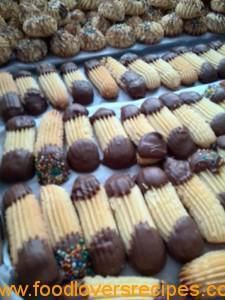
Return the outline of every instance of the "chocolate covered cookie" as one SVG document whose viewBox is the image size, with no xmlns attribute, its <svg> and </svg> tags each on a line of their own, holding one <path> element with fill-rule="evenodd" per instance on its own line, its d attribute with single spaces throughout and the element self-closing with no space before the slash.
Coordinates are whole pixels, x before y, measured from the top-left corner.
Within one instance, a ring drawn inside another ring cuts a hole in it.
<svg viewBox="0 0 225 300">
<path fill-rule="evenodd" d="M 225 108 L 225 87 L 224 87 L 221 85 L 217 85 L 213 86 L 214 85 L 210 86 L 206 90 L 204 94 L 205 97 L 210 99 L 210 101 L 211 101 L 222 107 L 224 110 Z"/>
<path fill-rule="evenodd" d="M 160 23 L 161 24 L 164 31 L 165 36 L 172 37 L 178 36 L 178 35 L 182 34 L 183 30 L 183 20 L 174 12 L 172 12 L 172 13 L 164 15 L 161 20 Z"/>
<path fill-rule="evenodd" d="M 161 24 L 158 22 L 150 21 L 152 22 L 146 21 L 144 21 L 136 26 L 134 30 L 137 41 L 141 43 L 148 44 L 154 44 L 158 43 L 163 39 L 164 35 L 164 30 Z"/>
<path fill-rule="evenodd" d="M 118 48 L 128 48 L 135 44 L 135 36 L 132 27 L 127 25 L 126 23 L 122 23 L 120 24 L 116 24 L 112 26 L 107 30 L 106 34 L 106 38 L 107 42 L 111 47 Z"/>
</svg>

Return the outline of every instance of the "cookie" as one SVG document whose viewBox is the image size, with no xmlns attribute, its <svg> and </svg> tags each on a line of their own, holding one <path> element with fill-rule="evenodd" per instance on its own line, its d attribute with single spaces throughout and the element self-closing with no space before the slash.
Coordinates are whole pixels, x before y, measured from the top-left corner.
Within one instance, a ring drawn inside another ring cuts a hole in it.
<svg viewBox="0 0 225 300">
<path fill-rule="evenodd" d="M 118 61 L 112 57 L 105 57 L 101 61 L 109 71 L 120 87 L 133 99 L 137 99 L 142 98 L 145 96 L 146 92 L 146 86 L 144 78 L 138 74 L 131 70 L 130 70 L 123 65 Z"/>
<path fill-rule="evenodd" d="M 160 99 L 151 97 L 146 99 L 141 106 L 140 110 L 146 117 L 151 126 L 158 132 L 162 135 L 167 142 L 168 148 L 171 154 L 175 157 L 179 159 L 184 159 L 188 158 L 191 154 L 195 152 L 196 147 L 191 137 L 189 132 L 186 127 L 184 127 L 180 121 L 167 107 L 163 105 Z"/>
<path fill-rule="evenodd" d="M 178 88 L 181 84 L 181 79 L 179 73 L 168 63 L 156 55 L 149 54 L 149 55 L 144 56 L 143 58 L 145 61 L 146 62 L 155 68 L 158 72 L 160 76 L 162 84 L 166 86 L 168 88 L 174 90 Z"/>
<path fill-rule="evenodd" d="M 10 26 L 4 26 L 1 28 L 0 26 L 0 36 L 8 40 L 9 44 L 12 49 L 15 49 L 16 46 L 19 41 L 24 38 L 24 34 L 20 29 Z"/>
<path fill-rule="evenodd" d="M 215 89 L 210 87 L 206 91 L 205 96 L 209 98 L 211 101 L 219 105 L 224 109 L 225 109 L 225 88 L 222 86 L 217 86 Z M 208 93 L 209 91 L 209 95 Z"/>
<path fill-rule="evenodd" d="M 222 41 L 216 40 L 218 41 L 214 41 L 210 43 L 209 44 L 210 47 L 215 50 L 222 54 L 224 57 L 225 55 L 225 43 L 222 42 Z"/>
<path fill-rule="evenodd" d="M 91 26 L 97 29 L 102 32 L 105 37 L 107 31 L 111 26 L 111 24 L 109 20 L 105 18 L 100 15 L 98 15 L 93 17 L 92 17 L 90 21 L 89 20 L 90 26 Z"/>
<path fill-rule="evenodd" d="M 65 3 L 64 3 L 60 0 L 50 0 L 48 3 L 47 9 L 46 10 L 47 14 L 54 18 L 57 22 L 59 25 L 63 25 L 63 24 L 68 17 L 69 12 L 67 7 L 66 7 Z"/>
<path fill-rule="evenodd" d="M 168 37 L 174 37 L 179 35 L 183 33 L 183 21 L 175 12 L 168 14 L 163 16 L 160 22 L 161 25 L 164 30 L 164 35 Z"/>
<path fill-rule="evenodd" d="M 120 58 L 120 62 L 131 70 L 142 76 L 144 78 L 146 86 L 148 90 L 154 90 L 160 87 L 160 77 L 156 69 L 148 64 L 137 55 L 132 53 L 128 53 L 124 55 Z"/>
<path fill-rule="evenodd" d="M 225 135 L 218 137 L 217 140 L 216 147 L 217 145 L 217 150 L 220 156 L 225 159 Z"/>
<path fill-rule="evenodd" d="M 74 208 L 69 195 L 63 188 L 55 185 L 48 185 L 41 188 L 40 199 L 41 197 L 41 207 L 44 219 L 46 223 L 51 245 L 54 251 L 54 253 L 61 275 L 62 284 L 67 284 L 74 280 L 82 279 L 84 276 L 92 274 L 90 258 L 88 250 L 87 250 L 77 214 Z"/>
<path fill-rule="evenodd" d="M 132 141 L 137 147 L 137 162 L 141 165 L 147 165 L 154 164 L 161 160 L 165 158 L 167 154 L 167 147 L 166 143 L 163 138 L 149 123 L 144 115 L 140 111 L 137 106 L 129 104 L 121 108 L 121 121 L 126 132 L 129 137 Z"/>
<path fill-rule="evenodd" d="M 9 246 L 12 264 L 15 269 L 15 279 L 18 284 L 24 284 L 33 285 L 37 280 L 41 284 L 48 284 L 50 285 L 56 283 L 59 278 L 57 265 L 53 253 L 53 251 L 49 243 L 49 238 L 47 234 L 46 226 L 43 219 L 38 201 L 30 189 L 30 188 L 22 184 L 18 184 L 10 187 L 3 196 L 4 211 L 9 241 Z"/>
<path fill-rule="evenodd" d="M 85 62 L 84 66 L 86 74 L 95 87 L 96 87 L 103 98 L 110 100 L 116 99 L 117 98 L 119 93 L 119 89 L 117 84 L 115 80 L 107 69 L 101 62 L 96 59 L 93 59 L 86 62 Z"/>
<path fill-rule="evenodd" d="M 143 22 L 142 18 L 138 16 L 130 16 L 132 17 L 127 17 L 126 20 L 126 24 L 132 28 L 134 32 L 135 35 L 135 29 L 139 24 Z"/>
<path fill-rule="evenodd" d="M 207 19 L 207 24 L 208 30 L 214 33 L 224 33 L 225 31 L 225 15 L 220 13 L 209 12 L 206 17 Z"/>
<path fill-rule="evenodd" d="M 47 63 L 44 63 L 39 65 L 37 70 L 39 83 L 45 95 L 50 102 L 54 108 L 60 109 L 64 109 L 68 106 L 69 102 L 69 95 L 68 93 L 65 85 L 57 72 L 55 67 L 51 64 Z"/>
<path fill-rule="evenodd" d="M 106 0 L 108 1 L 103 1 L 99 4 L 98 11 L 99 15 L 100 15 L 109 20 L 113 22 L 122 22 L 125 18 L 125 9 L 124 2 L 123 2 L 119 0 Z"/>
<path fill-rule="evenodd" d="M 136 38 L 138 42 L 146 44 L 155 44 L 160 42 L 164 36 L 164 32 L 163 28 L 160 23 L 152 21 L 150 22 L 145 21 L 145 22 L 138 24 L 136 28 L 134 29 Z"/>
<path fill-rule="evenodd" d="M 69 91 L 72 96 L 75 103 L 78 103 L 83 105 L 87 105 L 92 103 L 93 102 L 94 94 L 93 88 L 91 84 L 86 79 L 82 72 L 79 70 L 77 65 L 72 62 L 64 63 L 61 67 L 61 72 L 63 76 L 64 81 Z"/>
<path fill-rule="evenodd" d="M 100 161 L 98 149 L 94 139 L 92 128 L 88 116 L 88 110 L 84 107 L 78 104 L 74 104 L 69 106 L 65 112 L 63 118 L 65 130 L 66 139 L 68 147 L 67 158 L 69 164 L 72 169 L 78 172 L 91 172 L 95 170 L 99 165 Z"/>
<path fill-rule="evenodd" d="M 147 21 L 151 22 L 152 21 L 159 22 L 163 16 L 163 14 L 162 10 L 158 8 L 153 6 L 149 6 L 149 8 L 147 12 L 141 16 L 141 17 L 143 21 Z M 162 3 L 162 1 L 161 0 L 158 2 Z"/>
<path fill-rule="evenodd" d="M 167 176 L 163 170 L 158 167 L 149 167 L 141 170 L 136 177 L 136 182 L 142 191 L 152 217 L 160 234 L 163 238 L 171 255 L 177 260 L 182 263 L 187 262 L 201 255 L 204 247 L 204 243 L 197 226 L 187 212 L 181 202 L 174 187 L 169 181 Z"/>
<path fill-rule="evenodd" d="M 217 0 L 211 0 L 210 5 L 212 10 L 219 13 L 225 14 L 225 3 L 223 1 Z"/>
<path fill-rule="evenodd" d="M 224 209 L 220 203 L 219 199 L 217 199 L 215 194 L 211 190 L 198 176 L 193 174 L 190 167 L 189 163 L 186 161 L 179 161 L 172 158 L 168 158 L 164 165 L 165 171 L 169 179 L 176 188 L 176 190 L 182 202 L 189 212 L 197 224 L 202 236 L 207 242 L 216 244 L 220 243 L 224 243 L 225 239 L 225 213 Z"/>
<path fill-rule="evenodd" d="M 22 105 L 18 96 L 18 91 L 15 83 L 11 74 L 7 72 L 0 72 L 0 110 L 1 116 L 5 122 L 9 120 L 11 118 L 15 116 L 22 115 L 24 112 Z"/>
<path fill-rule="evenodd" d="M 124 23 L 120 23 L 122 24 L 116 24 L 112 26 L 107 30 L 106 35 L 106 40 L 108 44 L 112 47 L 117 48 L 128 48 L 135 44 L 135 36 L 132 27 L 131 27 Z"/>
<path fill-rule="evenodd" d="M 101 1 L 102 0 L 79 0 L 76 7 L 82 10 L 87 11 L 93 11 L 97 10 L 98 7 Z"/>
<path fill-rule="evenodd" d="M 42 15 L 40 16 L 34 16 L 26 20 L 23 24 L 23 30 L 26 34 L 27 36 L 35 38 L 43 38 L 48 37 L 55 33 L 57 30 L 57 22 L 55 19 L 48 15 Z"/>
<path fill-rule="evenodd" d="M 169 63 L 179 74 L 183 85 L 189 86 L 193 85 L 197 80 L 198 82 L 198 74 L 193 66 L 186 60 L 181 56 L 172 51 L 170 52 L 166 52 L 162 57 L 162 59 Z"/>
<path fill-rule="evenodd" d="M 55 110 L 51 110 L 45 114 L 41 120 L 40 124 L 38 129 L 36 142 L 35 147 L 35 162 L 36 170 L 40 183 L 44 185 L 49 184 L 61 184 L 65 182 L 68 178 L 69 173 L 67 164 L 63 148 L 63 122 L 61 114 Z"/>
<path fill-rule="evenodd" d="M 18 90 L 21 101 L 27 113 L 32 115 L 37 116 L 43 113 L 47 108 L 47 100 L 40 89 L 39 85 L 35 79 L 29 71 L 19 71 L 14 77 Z"/>
<path fill-rule="evenodd" d="M 122 125 L 115 115 L 114 111 L 104 108 L 99 108 L 91 118 L 91 122 L 98 140 L 101 149 L 103 153 L 103 163 L 107 166 L 113 169 L 122 169 L 127 168 L 131 166 L 135 163 L 135 155 L 136 155 L 134 147 L 132 143 L 129 139 Z"/>
<path fill-rule="evenodd" d="M 151 6 L 162 9 L 162 10 L 166 10 L 170 9 L 175 8 L 177 1 L 178 0 L 147 0 L 149 5 L 150 6 Z M 150 8 L 151 10 L 151 7 Z"/>
<path fill-rule="evenodd" d="M 27 39 L 23 39 L 18 42 L 15 49 L 15 54 L 17 59 L 23 62 L 29 63 L 30 62 L 36 62 L 42 60 L 47 54 L 48 50 L 46 42 L 40 39 L 31 39 L 25 38 Z"/>
<path fill-rule="evenodd" d="M 187 47 L 180 46 L 173 49 L 173 51 L 177 53 L 180 57 L 181 56 L 191 64 L 194 68 L 198 74 L 199 78 L 199 80 L 203 83 L 209 83 L 217 80 L 217 72 L 215 68 L 208 62 L 203 58 L 190 51 Z"/>
<path fill-rule="evenodd" d="M 8 41 L 8 40 L 2 37 L 0 37 L 0 65 L 2 65 L 6 63 L 10 60 L 12 54 L 12 50 Z"/>
<path fill-rule="evenodd" d="M 185 20 L 184 23 L 184 32 L 190 35 L 197 36 L 204 34 L 207 32 L 207 20 L 205 16 L 200 17 L 189 20 Z"/>
<path fill-rule="evenodd" d="M 125 14 L 131 16 L 136 16 L 144 14 L 147 10 L 148 7 L 147 2 L 146 0 L 125 0 L 124 2 L 125 10 Z"/>
<path fill-rule="evenodd" d="M 204 7 L 204 3 L 200 0 L 180 0 L 177 5 L 175 10 L 177 15 L 181 17 L 183 19 L 192 19 L 198 17 L 200 17 L 203 13 Z"/>
<path fill-rule="evenodd" d="M 216 137 L 212 129 L 208 123 L 206 123 L 205 119 L 193 108 L 189 105 L 184 103 L 184 101 L 177 95 L 173 93 L 167 93 L 160 96 L 160 100 L 162 101 L 164 105 L 168 107 L 179 120 L 189 131 L 192 139 L 196 145 L 203 148 L 207 148 L 216 142 Z"/>
<path fill-rule="evenodd" d="M 34 158 L 33 151 L 34 153 L 35 133 L 35 123 L 32 117 L 26 116 L 17 116 L 10 119 L 6 124 L 6 135 L 3 148 L 3 154 L 2 158 L 0 171 L 1 179 L 6 182 L 16 182 L 25 181 L 31 179 L 34 175 L 35 171 L 34 166 Z"/>
<path fill-rule="evenodd" d="M 105 189 L 93 175 L 86 176 L 80 176 L 75 180 L 72 191 L 72 200 L 78 213 L 85 239 L 87 247 L 88 248 L 95 273 L 105 276 L 110 275 L 119 275 L 125 264 L 125 251 L 124 246 L 116 225 L 108 200 Z"/>
<path fill-rule="evenodd" d="M 106 45 L 106 39 L 105 37 L 100 30 L 97 29 L 92 26 L 84 26 L 81 31 L 79 36 L 80 38 L 81 50 L 86 51 L 98 51 L 103 49 Z"/>
<path fill-rule="evenodd" d="M 70 12 L 71 11 L 77 6 L 77 0 L 61 0 L 62 2 Z"/>
</svg>

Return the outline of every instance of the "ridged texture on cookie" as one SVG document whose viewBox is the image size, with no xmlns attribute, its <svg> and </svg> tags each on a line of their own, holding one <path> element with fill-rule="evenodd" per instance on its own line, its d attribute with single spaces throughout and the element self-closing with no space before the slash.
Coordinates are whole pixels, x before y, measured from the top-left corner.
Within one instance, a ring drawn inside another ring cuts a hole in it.
<svg viewBox="0 0 225 300">
<path fill-rule="evenodd" d="M 110 1 L 104 1 L 100 3 L 98 9 L 98 13 L 105 18 L 110 20 L 111 21 L 116 22 L 120 22 L 124 20 L 125 16 L 125 9 L 124 2 L 123 2 L 119 0 L 114 0 Z"/>
<path fill-rule="evenodd" d="M 160 24 L 161 24 L 164 31 L 165 36 L 172 37 L 180 35 L 183 31 L 183 22 L 181 18 L 175 13 L 171 13 L 162 17 L 161 21 L 160 19 Z"/>
<path fill-rule="evenodd" d="M 2 97 L 8 93 L 11 93 L 18 94 L 18 90 L 16 85 L 11 74 L 7 72 L 1 72 L 0 75 L 0 96 Z"/>
<path fill-rule="evenodd" d="M 225 14 L 225 3 L 223 1 L 217 0 L 211 0 L 210 4 L 211 8 L 213 11 Z"/>
<path fill-rule="evenodd" d="M 124 242 L 130 262 L 138 271 L 144 275 L 150 275 L 159 272 L 165 263 L 165 249 L 162 240 L 157 231 L 151 216 L 149 213 L 140 190 L 138 187 L 128 175 L 114 175 L 108 179 L 105 184 L 106 191 L 118 225 L 119 230 Z M 157 256 L 154 256 L 153 253 L 157 253 Z"/>
<path fill-rule="evenodd" d="M 23 30 L 26 34 L 27 36 L 32 37 L 41 37 L 43 38 L 48 37 L 55 33 L 57 30 L 57 22 L 54 18 L 49 15 L 42 15 L 38 16 L 33 16 L 25 21 L 23 24 Z"/>
<path fill-rule="evenodd" d="M 112 26 L 107 30 L 106 34 L 106 38 L 107 42 L 111 47 L 118 48 L 128 48 L 132 46 L 135 42 L 135 36 L 132 27 L 126 24 L 127 23 L 124 23 L 120 24 L 116 24 Z"/>
<path fill-rule="evenodd" d="M 94 0 L 96 1 L 90 0 L 81 0 L 78 2 L 78 6 L 77 7 L 82 10 L 95 10 L 97 9 L 100 2 L 100 0 Z"/>
<path fill-rule="evenodd" d="M 219 48 L 216 47 L 215 51 L 216 50 L 224 56 L 225 56 L 225 45 L 222 41 L 221 44 L 217 47 Z"/>
<path fill-rule="evenodd" d="M 77 80 L 84 80 L 85 78 L 85 77 L 81 72 L 76 64 L 72 62 L 68 62 L 70 63 L 65 63 L 65 64 L 61 66 L 61 71 L 63 75 L 63 78 L 69 90 L 70 88 L 71 90 L 73 82 Z"/>
<path fill-rule="evenodd" d="M 125 10 L 125 14 L 128 15 L 133 16 L 142 15 L 146 12 L 148 7 L 147 5 L 147 1 L 145 0 L 125 0 L 124 2 Z"/>
<path fill-rule="evenodd" d="M 173 8 L 176 6 L 177 0 L 147 0 L 147 1 L 149 5 L 150 6 L 151 6 L 162 9 L 162 10 L 166 9 L 165 10 Z"/>
<path fill-rule="evenodd" d="M 134 30 L 137 41 L 147 44 L 155 44 L 160 42 L 164 36 L 164 31 L 162 25 L 158 22 L 151 21 L 153 22 L 144 21 L 144 22 L 137 25 Z"/>
<path fill-rule="evenodd" d="M 0 36 L 0 46 L 1 54 L 0 61 L 0 65 L 2 65 L 8 62 L 12 54 L 12 49 L 9 42 L 6 38 Z"/>
<path fill-rule="evenodd" d="M 177 5 L 175 10 L 177 14 L 178 15 L 183 19 L 190 19 L 198 17 L 202 15 L 203 14 L 204 4 L 201 0 L 180 0 Z"/>
<path fill-rule="evenodd" d="M 208 30 L 214 33 L 224 33 L 225 31 L 225 18 L 224 14 L 211 12 L 209 13 L 208 13 L 206 17 L 207 19 L 207 24 Z"/>
<path fill-rule="evenodd" d="M 97 51 L 103 49 L 106 45 L 106 41 L 105 37 L 101 31 L 97 29 L 92 26 L 89 25 L 85 25 L 80 32 L 80 37 L 81 49 L 85 51 Z"/>
<path fill-rule="evenodd" d="M 191 35 L 196 36 L 201 35 L 207 32 L 208 28 L 207 27 L 207 20 L 205 16 L 201 16 L 203 17 L 193 18 L 195 19 L 185 20 L 184 23 L 184 32 Z"/>
</svg>

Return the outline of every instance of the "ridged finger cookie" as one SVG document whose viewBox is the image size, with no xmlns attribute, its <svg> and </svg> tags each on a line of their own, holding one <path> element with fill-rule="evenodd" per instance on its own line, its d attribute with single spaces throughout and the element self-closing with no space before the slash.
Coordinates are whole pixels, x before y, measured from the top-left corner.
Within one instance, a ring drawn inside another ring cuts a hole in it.
<svg viewBox="0 0 225 300">
<path fill-rule="evenodd" d="M 99 182 L 92 174 L 87 176 L 80 176 L 75 180 L 72 191 L 72 199 L 79 216 L 82 228 L 93 265 L 94 271 L 98 274 L 105 276 L 110 275 L 118 275 L 124 267 L 125 259 L 125 252 L 123 243 L 118 231 L 108 200 L 104 187 Z"/>
<path fill-rule="evenodd" d="M 206 90 L 204 95 L 208 98 L 213 102 L 219 105 L 224 109 L 225 109 L 225 87 L 224 87 L 221 85 L 217 86 L 209 86 Z"/>
<path fill-rule="evenodd" d="M 221 41 L 217 40 L 218 41 L 211 41 L 213 42 L 209 43 L 209 46 L 213 49 L 217 51 L 224 56 L 225 56 L 225 43 Z"/>
</svg>

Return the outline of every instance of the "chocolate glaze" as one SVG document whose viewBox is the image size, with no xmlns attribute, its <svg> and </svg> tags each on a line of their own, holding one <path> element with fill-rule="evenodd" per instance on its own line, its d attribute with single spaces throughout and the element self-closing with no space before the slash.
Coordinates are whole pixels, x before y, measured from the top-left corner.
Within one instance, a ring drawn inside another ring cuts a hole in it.
<svg viewBox="0 0 225 300">
<path fill-rule="evenodd" d="M 206 170 L 210 170 L 213 173 L 218 173 L 220 168 L 223 164 L 223 160 L 219 155 L 217 152 L 209 150 L 199 149 L 198 151 L 194 153 L 190 159 L 190 162 L 191 170 L 196 173 L 199 173 Z"/>
<path fill-rule="evenodd" d="M 152 133 L 149 133 L 144 135 L 139 142 L 137 150 L 139 155 L 141 158 L 154 159 L 160 160 L 165 158 L 167 154 L 167 146 L 165 141 L 164 140 L 162 135 L 156 132 Z"/>
<path fill-rule="evenodd" d="M 15 80 L 22 77 L 32 77 L 32 73 L 28 71 L 24 70 L 21 70 L 19 71 L 15 74 L 13 76 L 14 80 Z"/>
<path fill-rule="evenodd" d="M 188 92 L 183 92 L 179 94 L 180 99 L 181 99 L 184 104 L 189 104 L 187 105 L 193 104 L 201 100 L 202 98 L 202 96 L 198 93 L 194 91 L 186 91 Z"/>
<path fill-rule="evenodd" d="M 100 189 L 100 183 L 95 176 L 91 175 L 85 175 L 77 177 L 77 178 L 74 182 L 72 190 L 72 194 L 71 196 L 73 201 L 86 200 L 90 199 L 96 195 Z"/>
<path fill-rule="evenodd" d="M 75 141 L 69 149 L 67 155 L 67 159 L 69 164 L 72 169 L 78 172 L 91 172 L 95 170 L 99 166 L 100 162 L 99 154 L 97 146 L 92 140 L 86 139 Z"/>
<path fill-rule="evenodd" d="M 217 138 L 217 146 L 222 149 L 225 149 L 225 135 L 223 135 Z"/>
<path fill-rule="evenodd" d="M 142 98 L 145 96 L 147 88 L 145 82 L 144 78 L 140 75 L 130 70 L 129 70 L 125 72 L 120 79 L 124 88 L 129 95 L 132 99 L 137 99 Z"/>
<path fill-rule="evenodd" d="M 163 108 L 163 105 L 159 98 L 154 97 L 150 97 L 146 99 L 141 106 L 140 110 L 143 114 L 148 115 L 158 112 Z"/>
<path fill-rule="evenodd" d="M 188 215 L 178 220 L 168 241 L 167 246 L 170 253 L 178 262 L 184 263 L 188 262 L 201 255 L 203 251 L 204 247 L 204 242 L 197 226 L 192 219 Z"/>
<path fill-rule="evenodd" d="M 23 115 L 25 116 L 17 116 L 10 119 L 6 124 L 6 130 L 9 131 L 21 130 L 22 129 L 31 128 L 35 127 L 35 122 L 33 118 L 29 116 Z"/>
<path fill-rule="evenodd" d="M 141 169 L 136 178 L 136 182 L 140 188 L 143 194 L 144 193 L 146 192 L 153 187 L 155 188 L 159 188 L 165 185 L 169 182 L 168 178 L 166 174 L 161 168 L 157 167 L 149 167 Z"/>
<path fill-rule="evenodd" d="M 178 55 L 177 53 L 170 51 L 171 52 L 166 52 L 161 58 L 166 61 L 168 62 L 176 58 Z"/>
<path fill-rule="evenodd" d="M 197 150 L 197 148 L 190 135 L 188 130 L 184 127 L 178 127 L 171 131 L 168 137 L 167 142 L 168 149 L 169 151 L 175 158 L 180 159 L 186 159 Z"/>
<path fill-rule="evenodd" d="M 110 117 L 115 116 L 115 112 L 113 110 L 105 108 L 101 108 L 99 109 L 98 109 L 90 119 L 92 124 L 94 124 L 94 122 L 100 119 L 106 118 Z"/>
<path fill-rule="evenodd" d="M 225 101 L 225 88 L 223 87 L 218 87 L 215 91 L 210 98 L 210 100 L 214 102 L 215 103 L 219 104 L 224 101 Z"/>
<path fill-rule="evenodd" d="M 129 175 L 121 174 L 115 174 L 108 178 L 106 182 L 105 181 L 105 186 L 106 192 L 109 197 L 121 197 L 129 194 L 131 191 L 135 184 L 131 177 Z"/>
<path fill-rule="evenodd" d="M 120 61 L 123 65 L 128 66 L 139 58 L 138 55 L 137 55 L 133 53 L 126 53 L 128 54 L 124 54 L 120 59 Z"/>
<path fill-rule="evenodd" d="M 160 58 L 160 56 L 155 54 L 147 54 L 149 55 L 145 55 L 143 58 L 144 61 L 148 63 L 152 63 L 156 61 Z"/>
<path fill-rule="evenodd" d="M 219 40 L 215 41 L 213 41 L 209 43 L 210 48 L 215 49 L 213 50 L 217 50 L 223 46 L 223 42 Z"/>
<path fill-rule="evenodd" d="M 179 55 L 189 52 L 191 51 L 187 48 L 189 47 L 182 46 L 179 46 L 172 49 L 172 51 L 173 51 Z"/>
<path fill-rule="evenodd" d="M 178 95 L 174 93 L 170 92 L 168 93 L 166 93 L 160 96 L 159 98 L 165 106 L 167 106 L 169 109 L 174 110 L 182 105 L 182 101 Z"/>
<path fill-rule="evenodd" d="M 143 275 L 149 276 L 158 273 L 163 267 L 166 261 L 166 253 L 164 244 L 158 232 L 154 228 L 150 228 L 147 223 L 141 223 L 135 226 L 135 228 L 131 242 L 130 249 L 128 255 L 129 260 L 132 266 Z"/>
<path fill-rule="evenodd" d="M 216 70 L 210 63 L 206 62 L 204 63 L 203 63 L 199 72 L 199 80 L 203 83 L 209 83 L 217 80 L 217 72 Z"/>
<path fill-rule="evenodd" d="M 168 157 L 164 165 L 164 169 L 170 181 L 175 185 L 179 185 L 184 183 L 190 179 L 193 175 L 191 171 L 190 165 L 189 165 L 188 161 L 178 160 Z"/>
<path fill-rule="evenodd" d="M 11 118 L 15 116 L 22 115 L 24 112 L 23 108 L 18 97 L 18 95 L 12 92 L 9 92 L 2 97 L 0 98 L 1 108 L 0 106 L 1 115 L 4 121 L 6 122 Z"/>
<path fill-rule="evenodd" d="M 47 101 L 44 95 L 38 90 L 31 88 L 33 89 L 28 89 L 24 96 L 24 100 L 23 98 L 24 103 L 24 107 L 26 112 L 31 115 L 36 116 L 37 116 L 45 112 L 48 106 Z"/>
<path fill-rule="evenodd" d="M 41 63 L 43 64 L 39 64 L 37 68 L 37 72 L 39 76 L 46 74 L 51 73 L 57 72 L 55 66 L 53 64 L 49 63 Z"/>
<path fill-rule="evenodd" d="M 128 119 L 134 118 L 137 117 L 140 113 L 139 108 L 135 105 L 130 104 L 128 105 L 127 105 L 121 108 L 121 121 L 123 122 L 127 120 Z"/>
<path fill-rule="evenodd" d="M 62 74 L 64 74 L 77 71 L 78 69 L 78 67 L 75 63 L 71 62 L 66 62 L 68 63 L 64 63 L 63 66 L 62 64 L 60 69 Z"/>
<path fill-rule="evenodd" d="M 26 181 L 30 179 L 34 176 L 35 172 L 34 162 L 34 158 L 33 154 L 28 151 L 21 149 L 20 149 L 8 152 L 3 155 L 1 164 L 0 169 L 0 177 L 3 181 L 11 183 L 15 182 Z"/>
<path fill-rule="evenodd" d="M 220 113 L 220 114 L 215 116 L 211 122 L 211 124 L 210 124 L 213 130 L 217 136 L 225 135 L 225 113 Z"/>
<path fill-rule="evenodd" d="M 51 284 L 56 283 L 59 275 L 58 272 L 58 268 L 52 251 L 45 241 L 37 239 L 26 241 L 23 248 L 19 250 L 18 255 L 18 262 L 16 266 L 15 266 L 17 278 L 17 282 L 21 284 L 26 284 L 33 285 L 36 281 L 40 281 L 40 284 Z"/>
<path fill-rule="evenodd" d="M 225 59 L 222 59 L 219 64 L 217 68 L 219 78 L 220 78 L 224 79 L 225 77 Z"/>
<path fill-rule="evenodd" d="M 31 188 L 24 184 L 16 184 L 11 186 L 10 186 L 5 193 L 3 197 L 3 204 L 4 210 L 5 210 L 17 201 L 23 198 L 27 195 L 32 193 Z"/>
<path fill-rule="evenodd" d="M 198 55 L 200 55 L 210 50 L 210 48 L 205 44 L 199 44 L 193 47 L 192 48 L 192 52 Z"/>
<path fill-rule="evenodd" d="M 114 276 L 119 275 L 125 264 L 125 251 L 122 239 L 117 232 L 109 228 L 103 230 L 97 233 L 93 238 L 89 249 L 94 271 L 98 274 L 105 276 Z"/>
<path fill-rule="evenodd" d="M 77 80 L 72 83 L 71 92 L 74 102 L 79 103 L 83 105 L 87 105 L 93 102 L 94 94 L 93 88 L 89 81 L 85 80 Z"/>
<path fill-rule="evenodd" d="M 100 60 L 99 62 L 97 59 L 92 59 L 90 60 L 85 62 L 84 65 L 85 72 L 88 74 L 91 70 L 100 66 L 101 66 Z"/>
<path fill-rule="evenodd" d="M 136 162 L 136 155 L 134 146 L 128 138 L 125 138 L 121 136 L 116 136 L 110 143 L 106 149 L 105 148 L 104 154 L 103 163 L 107 166 L 113 169 L 122 169 L 130 167 Z"/>
<path fill-rule="evenodd" d="M 77 117 L 82 116 L 88 116 L 88 109 L 83 106 L 79 104 L 73 104 L 69 106 L 68 107 L 65 111 L 63 117 L 63 121 L 66 122 Z"/>
</svg>

